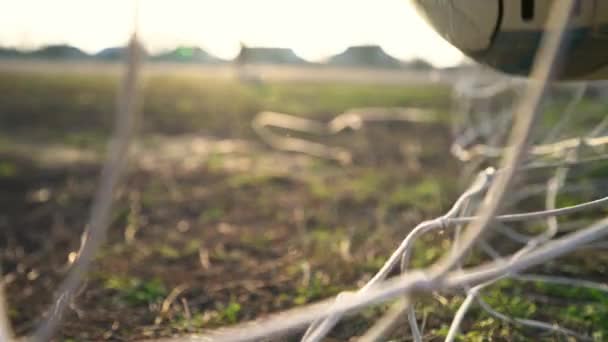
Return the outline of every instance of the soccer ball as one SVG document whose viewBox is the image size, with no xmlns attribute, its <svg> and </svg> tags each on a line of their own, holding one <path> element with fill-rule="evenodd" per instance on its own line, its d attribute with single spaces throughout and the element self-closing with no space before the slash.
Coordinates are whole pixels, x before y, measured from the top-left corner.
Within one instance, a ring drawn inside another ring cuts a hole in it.
<svg viewBox="0 0 608 342">
<path fill-rule="evenodd" d="M 558 0 L 412 0 L 419 11 L 442 37 L 472 59 L 509 74 L 528 75 L 533 64 L 553 2 Z M 608 0 L 578 0 L 575 6 L 571 25 L 566 35 L 568 42 L 558 77 L 563 80 L 581 80 L 608 79 Z"/>
</svg>

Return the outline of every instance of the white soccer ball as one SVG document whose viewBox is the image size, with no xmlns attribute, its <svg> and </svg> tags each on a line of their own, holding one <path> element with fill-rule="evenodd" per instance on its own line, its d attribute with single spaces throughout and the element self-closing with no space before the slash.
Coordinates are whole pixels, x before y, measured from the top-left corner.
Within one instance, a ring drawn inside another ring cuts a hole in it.
<svg viewBox="0 0 608 342">
<path fill-rule="evenodd" d="M 455 46 L 464 51 L 471 52 L 482 51 L 486 49 L 491 45 L 492 39 L 498 23 L 500 13 L 499 0 L 455 0 L 451 1 L 443 0 L 418 0 L 413 2 L 420 12 L 442 37 Z"/>
<path fill-rule="evenodd" d="M 443 38 L 473 59 L 507 73 L 521 75 L 528 75 L 532 66 L 545 29 L 546 22 L 555 0 L 412 0 L 419 11 Z M 608 79 L 608 0 L 578 0 L 575 6 L 571 26 L 567 34 L 569 42 L 559 74 L 559 78 L 567 80 L 590 79 Z"/>
</svg>

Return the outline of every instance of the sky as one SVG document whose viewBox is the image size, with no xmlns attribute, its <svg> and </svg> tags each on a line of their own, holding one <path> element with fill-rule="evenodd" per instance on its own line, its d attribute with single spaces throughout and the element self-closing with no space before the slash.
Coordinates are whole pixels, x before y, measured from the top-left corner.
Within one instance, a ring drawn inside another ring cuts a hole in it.
<svg viewBox="0 0 608 342">
<path fill-rule="evenodd" d="M 437 35 L 416 12 L 409 0 L 140 0 L 138 15 L 140 37 L 149 51 L 159 51 L 181 45 L 199 46 L 222 58 L 233 58 L 237 53 L 241 41 L 250 46 L 289 47 L 302 57 L 311 60 L 318 61 L 340 52 L 350 45 L 377 44 L 394 56 L 405 60 L 417 57 L 425 58 L 437 66 L 450 66 L 461 61 L 462 55 Z M 134 26 L 135 2 L 128 0 L 0 0 L 0 45 L 29 49 L 48 44 L 72 44 L 92 54 L 106 47 L 123 45 Z"/>
</svg>

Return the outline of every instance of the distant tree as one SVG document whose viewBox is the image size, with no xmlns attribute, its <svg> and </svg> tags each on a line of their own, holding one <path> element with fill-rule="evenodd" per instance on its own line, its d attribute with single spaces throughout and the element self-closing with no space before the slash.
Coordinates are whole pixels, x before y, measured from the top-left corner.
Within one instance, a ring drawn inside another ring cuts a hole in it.
<svg viewBox="0 0 608 342">
<path fill-rule="evenodd" d="M 297 56 L 293 50 L 288 48 L 262 47 L 247 47 L 245 44 L 241 43 L 241 49 L 234 61 L 235 65 L 256 64 L 296 64 L 300 65 L 309 63 L 307 61 Z"/>
<path fill-rule="evenodd" d="M 29 56 L 38 58 L 53 59 L 82 59 L 90 56 L 81 50 L 75 47 L 69 45 L 63 44 L 58 45 L 50 45 L 43 47 L 28 54 Z"/>
<path fill-rule="evenodd" d="M 16 58 L 21 57 L 25 54 L 24 53 L 16 49 L 12 48 L 6 48 L 0 47 L 0 58 Z"/>
<path fill-rule="evenodd" d="M 402 62 L 388 54 L 379 45 L 363 45 L 361 46 L 353 46 L 349 47 L 343 52 L 330 58 L 328 62 L 331 65 L 341 66 L 358 67 L 385 68 L 400 68 Z"/>
<path fill-rule="evenodd" d="M 221 59 L 210 54 L 201 48 L 200 47 L 186 46 L 181 46 L 169 51 L 150 57 L 152 61 L 160 61 L 182 63 L 219 63 L 223 61 Z"/>
<path fill-rule="evenodd" d="M 106 48 L 100 51 L 94 55 L 94 58 L 107 61 L 120 61 L 124 59 L 127 53 L 127 47 L 118 46 L 120 47 L 114 47 Z M 142 56 L 148 56 L 147 52 L 143 46 L 138 47 L 142 50 Z"/>
<path fill-rule="evenodd" d="M 432 70 L 436 68 L 432 65 L 432 64 L 425 60 L 420 58 L 415 58 L 405 63 L 406 66 L 412 69 L 417 70 Z"/>
<path fill-rule="evenodd" d="M 114 61 L 121 60 L 126 53 L 126 48 L 124 47 L 109 47 L 111 48 L 106 48 L 100 51 L 96 54 L 95 55 L 96 58 L 105 60 Z"/>
</svg>

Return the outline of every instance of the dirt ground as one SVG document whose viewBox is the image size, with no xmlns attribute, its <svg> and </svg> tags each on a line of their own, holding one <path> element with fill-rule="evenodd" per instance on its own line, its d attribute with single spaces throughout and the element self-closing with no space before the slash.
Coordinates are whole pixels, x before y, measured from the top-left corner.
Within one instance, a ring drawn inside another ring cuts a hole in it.
<svg viewBox="0 0 608 342">
<path fill-rule="evenodd" d="M 446 125 L 421 127 L 381 124 L 364 131 L 347 133 L 328 142 L 350 147 L 356 156 L 354 165 L 345 166 L 299 154 L 280 153 L 265 146 L 249 132 L 247 121 L 234 127 L 233 122 L 220 120 L 221 112 L 204 119 L 191 119 L 214 135 L 189 132 L 182 125 L 172 129 L 154 118 L 162 103 L 151 103 L 143 112 L 148 117 L 125 182 L 117 192 L 109 238 L 77 300 L 73 303 L 59 334 L 62 340 L 130 340 L 199 331 L 248 319 L 333 295 L 344 289 L 354 289 L 373 274 L 402 235 L 401 229 L 439 212 L 448 202 L 440 174 L 456 166 L 447 158 L 449 136 Z M 86 121 L 73 128 L 80 115 L 102 115 L 112 96 L 106 91 L 113 81 L 89 81 L 89 76 L 71 81 L 58 76 L 42 76 L 43 81 L 64 88 L 56 91 L 63 101 L 54 98 L 36 76 L 11 76 L 5 88 L 18 94 L 19 80 L 24 90 L 43 95 L 42 104 L 4 103 L 4 117 L 20 134 L 5 133 L 1 157 L 2 263 L 11 316 L 19 335 L 31 330 L 53 299 L 54 290 L 68 269 L 70 253 L 77 250 L 99 173 L 106 119 L 91 117 L 97 124 L 91 128 Z M 338 114 L 330 106 L 375 105 L 379 98 L 353 86 L 325 86 L 341 95 L 327 100 L 326 114 Z M 177 110 L 193 110 L 185 105 L 195 97 L 207 94 L 209 87 L 194 88 L 191 80 L 174 82 L 168 92 L 180 92 Z M 307 101 L 317 91 L 311 85 L 308 94 L 296 94 L 287 102 L 269 93 L 275 109 L 284 106 L 310 111 L 314 107 L 298 105 L 297 98 Z M 236 110 L 251 112 L 258 105 L 246 104 L 248 93 L 243 93 Z M 79 103 L 66 98 L 72 88 L 82 93 Z M 235 91 L 226 85 L 219 95 L 218 104 Z M 95 98 L 76 108 L 86 94 L 89 86 Z M 434 138 L 423 149 L 418 142 L 430 134 Z M 154 133 L 156 125 L 173 134 Z M 442 164 L 424 172 L 422 166 Z M 394 91 L 396 100 L 409 98 Z M 416 187 L 416 193 L 407 193 L 408 186 Z M 426 202 L 421 209 L 416 203 L 420 200 Z M 229 112 L 234 104 L 222 107 Z M 382 189 L 391 195 L 383 198 Z M 189 114 L 177 112 L 178 118 Z"/>
<path fill-rule="evenodd" d="M 109 240 L 76 303 L 72 306 L 62 330 L 63 336 L 86 340 L 110 339 L 129 340 L 140 337 L 156 337 L 232 323 L 336 294 L 341 289 L 353 289 L 371 276 L 398 240 L 400 227 L 408 227 L 441 210 L 440 172 L 422 175 L 421 165 L 437 163 L 446 164 L 446 134 L 437 138 L 445 148 L 441 155 L 423 156 L 421 160 L 408 160 L 397 152 L 394 159 L 382 155 L 355 167 L 345 168 L 304 156 L 278 153 L 252 143 L 239 152 L 239 145 L 230 141 L 211 141 L 193 137 L 166 139 L 161 143 L 189 152 L 179 156 L 148 151 L 137 156 L 125 183 L 118 192 Z M 71 160 L 69 164 L 37 165 L 21 156 L 2 156 L 16 168 L 14 175 L 2 178 L 3 236 L 3 264 L 12 315 L 19 334 L 28 331 L 49 304 L 55 286 L 68 269 L 68 255 L 78 248 L 80 231 L 86 223 L 89 205 L 98 175 L 99 165 L 93 162 Z M 386 203 L 375 189 L 388 189 L 396 184 L 416 186 L 421 181 L 419 193 L 411 198 L 395 191 Z M 373 164 L 392 168 L 391 172 L 374 172 Z M 168 308 L 162 302 L 173 293 L 177 296 Z M 216 152 L 232 143 L 236 149 L 227 153 Z M 427 201 L 424 208 L 413 207 L 417 200 Z M 422 133 L 401 127 L 400 131 L 418 135 Z M 192 149 L 205 150 L 197 155 Z"/>
<path fill-rule="evenodd" d="M 252 85 L 184 79 L 155 78 L 147 82 L 143 125 L 127 176 L 117 192 L 109 236 L 57 335 L 57 341 L 128 341 L 195 333 L 252 319 L 358 288 L 371 277 L 415 224 L 443 213 L 468 182 L 460 165 L 450 156 L 450 123 L 444 119 L 431 124 L 381 123 L 320 141 L 346 147 L 354 153 L 353 165 L 344 165 L 308 156 L 269 149 L 250 131 L 251 118 L 261 109 L 285 111 L 323 120 L 354 106 L 421 106 L 445 114 L 449 109 L 449 91 L 425 86 L 374 86 L 342 84 L 278 84 Z M 0 103 L 0 118 L 3 122 L 0 149 L 0 260 L 11 320 L 20 335 L 34 329 L 54 298 L 54 291 L 69 269 L 71 252 L 77 251 L 97 181 L 109 126 L 115 80 L 89 76 L 58 76 L 7 73 L 0 75 L 0 88 L 6 95 Z M 606 295 L 593 292 L 569 292 L 558 288 L 510 287 L 507 281 L 487 295 L 495 306 L 517 316 L 547 318 L 550 308 L 568 307 L 560 318 L 571 326 L 594 331 L 606 329 Z M 533 334 L 473 310 L 465 325 L 463 341 L 535 339 L 562 340 L 560 336 Z M 428 341 L 441 340 L 462 296 L 423 298 L 417 307 L 426 323 L 425 336 Z M 553 274 L 581 275 L 598 280 L 605 276 L 608 253 L 598 252 L 591 258 L 569 259 L 542 269 Z M 339 325 L 329 341 L 343 341 L 364 331 L 384 307 L 369 309 Z M 427 265 L 447 250 L 445 237 L 438 233 L 422 240 L 412 261 L 415 267 Z M 409 333 L 403 328 L 397 340 L 407 342 Z"/>
</svg>

